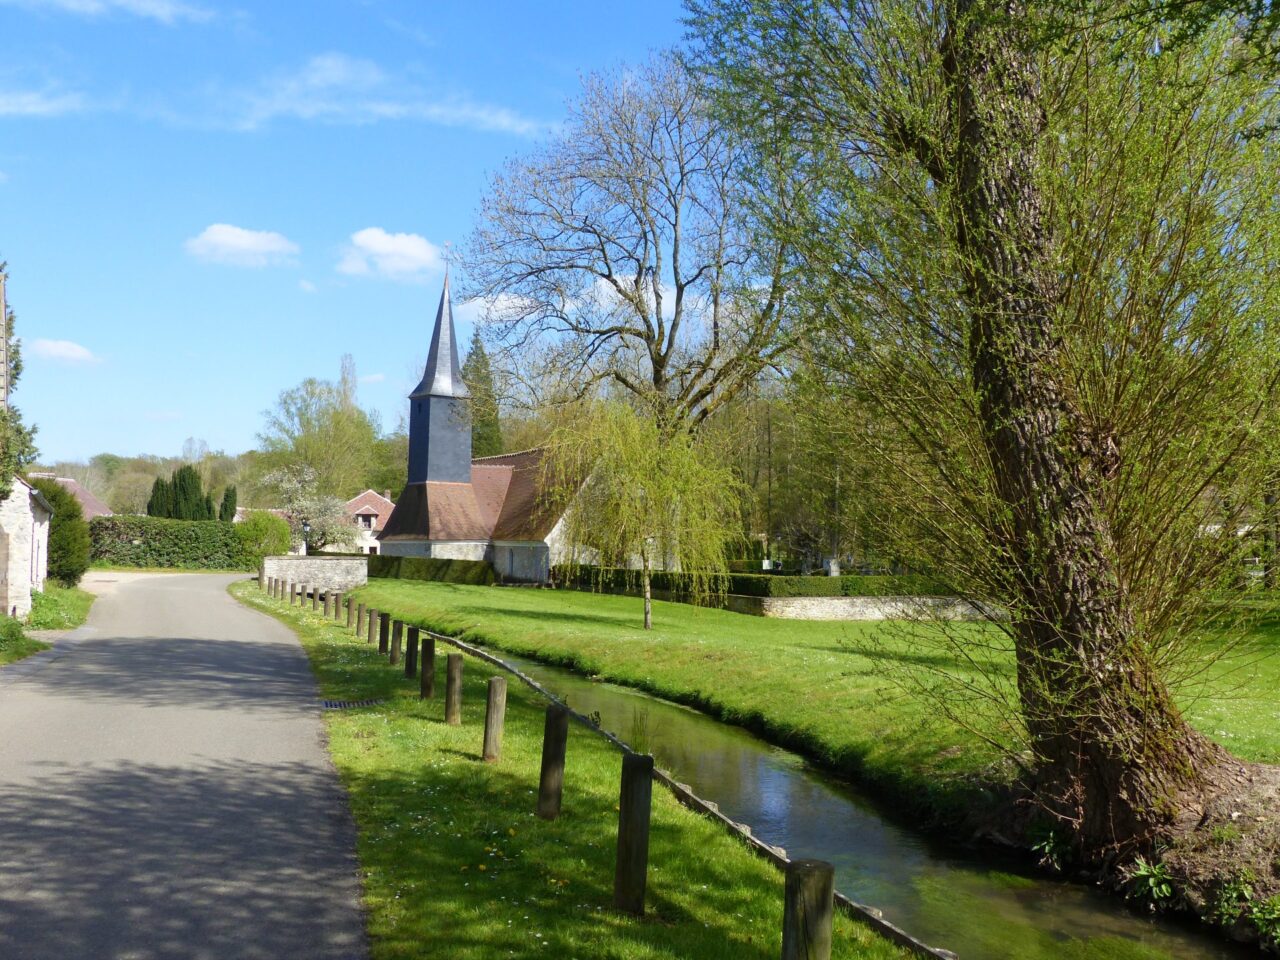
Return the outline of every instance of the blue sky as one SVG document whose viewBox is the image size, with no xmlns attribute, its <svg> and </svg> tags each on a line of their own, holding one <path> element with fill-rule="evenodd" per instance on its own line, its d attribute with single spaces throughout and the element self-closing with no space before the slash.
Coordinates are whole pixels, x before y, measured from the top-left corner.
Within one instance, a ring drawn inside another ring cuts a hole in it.
<svg viewBox="0 0 1280 960">
<path fill-rule="evenodd" d="M 9 262 L 9 300 L 17 315 L 27 366 L 13 400 L 39 429 L 40 460 L 83 459 L 97 452 L 177 454 L 188 436 L 233 454 L 253 446 L 265 411 L 282 390 L 309 376 L 336 378 L 342 353 L 352 353 L 362 379 L 361 400 L 393 428 L 420 373 L 442 276 L 444 246 L 464 244 L 490 172 L 556 127 L 584 72 L 614 68 L 681 41 L 679 0 L 648 0 L 644 3 L 534 2 L 415 3 L 408 0 L 323 0 L 228 5 L 209 0 L 0 0 L 0 258 Z M 459 338 L 470 339 L 469 310 L 461 308 Z"/>
</svg>

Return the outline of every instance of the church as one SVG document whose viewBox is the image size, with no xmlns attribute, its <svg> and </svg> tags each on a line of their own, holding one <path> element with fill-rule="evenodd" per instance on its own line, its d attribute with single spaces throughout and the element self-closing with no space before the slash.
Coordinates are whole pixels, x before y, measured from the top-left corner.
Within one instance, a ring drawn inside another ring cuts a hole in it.
<svg viewBox="0 0 1280 960">
<path fill-rule="evenodd" d="M 422 380 L 410 395 L 408 482 L 378 537 L 382 555 L 489 561 L 503 581 L 544 582 L 549 578 L 551 564 L 559 561 L 560 519 L 542 505 L 542 452 L 535 450 L 472 459 L 469 389 L 462 378 L 452 317 L 448 275 L 446 274 Z"/>
</svg>

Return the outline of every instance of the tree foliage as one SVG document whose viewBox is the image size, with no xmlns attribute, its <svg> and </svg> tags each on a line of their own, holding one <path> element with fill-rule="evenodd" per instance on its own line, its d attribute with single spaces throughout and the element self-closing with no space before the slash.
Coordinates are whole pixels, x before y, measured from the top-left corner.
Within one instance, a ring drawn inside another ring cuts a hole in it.
<svg viewBox="0 0 1280 960">
<path fill-rule="evenodd" d="M 357 537 L 357 530 L 344 506 L 345 501 L 320 490 L 315 472 L 307 465 L 296 465 L 277 469 L 264 477 L 263 483 L 275 492 L 285 513 L 294 543 L 304 543 L 311 550 L 320 550 L 327 546 L 354 547 Z M 304 523 L 309 529 L 304 539 Z"/>
<path fill-rule="evenodd" d="M 235 525 L 235 531 L 240 541 L 247 561 L 254 565 L 260 564 L 262 557 L 287 554 L 290 550 L 292 535 L 288 521 L 267 511 L 254 510 L 248 512 L 244 519 Z"/>
<path fill-rule="evenodd" d="M 36 428 L 25 425 L 20 411 L 14 406 L 10 396 L 8 409 L 0 409 L 0 499 L 7 498 L 12 490 L 13 478 L 36 459 L 35 435 Z M 7 372 L 10 395 L 15 389 L 23 371 L 21 341 L 15 335 L 16 315 L 5 300 L 4 335 L 7 343 L 8 368 Z M 7 263 L 0 261 L 0 287 L 8 277 Z"/>
<path fill-rule="evenodd" d="M 472 456 L 477 458 L 497 455 L 503 453 L 503 442 L 496 385 L 488 356 L 478 330 L 474 333 L 469 351 L 462 366 L 462 376 L 470 391 L 470 404 L 472 443 Z"/>
<path fill-rule="evenodd" d="M 233 484 L 224 489 L 218 511 L 218 519 L 227 522 L 232 522 L 235 518 L 237 507 L 237 489 Z"/>
<path fill-rule="evenodd" d="M 82 508 L 75 496 L 53 478 L 36 477 L 30 480 L 31 485 L 42 494 L 53 510 L 49 531 L 47 562 L 47 572 L 49 577 L 65 586 L 72 587 L 77 585 L 89 566 L 91 549 L 88 523 L 84 518 Z"/>
</svg>

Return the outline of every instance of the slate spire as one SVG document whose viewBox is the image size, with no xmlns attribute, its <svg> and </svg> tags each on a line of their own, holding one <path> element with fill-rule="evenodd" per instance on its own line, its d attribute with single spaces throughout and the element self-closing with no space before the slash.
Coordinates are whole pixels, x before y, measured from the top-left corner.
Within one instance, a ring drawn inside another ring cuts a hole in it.
<svg viewBox="0 0 1280 960">
<path fill-rule="evenodd" d="M 428 396 L 470 398 L 469 391 L 462 377 L 452 316 L 448 270 L 446 269 L 443 288 L 431 340 L 427 362 L 422 380 L 410 395 L 411 399 Z"/>
</svg>

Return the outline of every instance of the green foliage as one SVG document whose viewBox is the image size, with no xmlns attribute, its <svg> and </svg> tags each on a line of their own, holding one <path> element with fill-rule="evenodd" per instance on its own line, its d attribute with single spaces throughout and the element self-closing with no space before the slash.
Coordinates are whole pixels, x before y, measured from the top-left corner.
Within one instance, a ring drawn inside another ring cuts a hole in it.
<svg viewBox="0 0 1280 960">
<path fill-rule="evenodd" d="M 487 562 L 437 558 L 415 558 L 380 555 L 369 555 L 369 577 L 380 578 L 431 581 L 460 584 L 481 585 L 491 585 L 498 582 L 498 578 L 491 564 Z"/>
<path fill-rule="evenodd" d="M 52 478 L 34 478 L 29 481 L 47 500 L 54 511 L 49 532 L 47 564 L 48 576 L 64 586 L 73 587 L 78 583 L 90 564 L 90 541 L 88 525 L 84 519 L 81 505 L 75 497 Z"/>
<path fill-rule="evenodd" d="M 217 519 L 226 522 L 230 522 L 234 521 L 237 507 L 237 488 L 233 485 L 229 485 L 224 490 L 219 507 Z"/>
<path fill-rule="evenodd" d="M 1249 906 L 1248 915 L 1258 932 L 1263 943 L 1273 947 L 1280 943 L 1280 894 L 1268 898 L 1255 901 Z"/>
<path fill-rule="evenodd" d="M 32 638 L 26 637 L 19 622 L 6 616 L 0 616 L 0 665 L 11 663 L 37 652 L 48 649 L 49 645 Z"/>
<path fill-rule="evenodd" d="M 721 578 L 728 594 L 758 597 L 871 597 L 950 596 L 955 594 L 945 583 L 929 577 L 914 575 L 844 576 L 836 577 L 729 573 Z M 599 586 L 607 589 L 624 587 L 634 582 L 638 571 L 616 568 L 603 568 L 580 565 L 555 567 L 554 577 L 557 581 L 583 586 Z M 666 571 L 653 571 L 651 575 L 652 586 L 656 589 L 683 595 L 688 593 L 688 575 Z"/>
<path fill-rule="evenodd" d="M 1211 922 L 1223 927 L 1229 927 L 1235 924 L 1252 899 L 1256 878 L 1251 870 L 1245 869 L 1231 875 L 1221 882 L 1213 897 L 1206 915 Z"/>
<path fill-rule="evenodd" d="M 216 514 L 211 495 L 205 492 L 199 472 L 194 465 L 187 463 L 175 470 L 168 481 L 158 477 L 153 482 L 151 495 L 147 505 L 147 515 L 151 517 L 197 521 L 215 520 Z"/>
<path fill-rule="evenodd" d="M 86 591 L 75 588 L 60 587 L 49 583 L 43 592 L 32 592 L 32 609 L 27 620 L 27 626 L 32 629 L 64 630 L 79 626 L 85 622 L 95 597 Z"/>
<path fill-rule="evenodd" d="M 135 516 L 94 517 L 90 522 L 93 562 L 112 566 L 190 569 L 252 569 L 252 563 L 246 556 L 234 524 L 217 521 L 191 521 Z"/>
<path fill-rule="evenodd" d="M 1152 862 L 1139 855 L 1134 861 L 1127 873 L 1129 896 L 1155 906 L 1159 906 L 1170 900 L 1174 893 L 1172 878 L 1167 866 L 1162 862 Z"/>
<path fill-rule="evenodd" d="M 252 566 L 257 566 L 265 556 L 288 554 L 291 544 L 291 534 L 288 522 L 280 517 L 265 511 L 250 511 L 242 522 L 234 525 L 235 532 L 240 541 L 246 563 Z"/>
<path fill-rule="evenodd" d="M 4 499 L 10 494 L 14 477 L 35 460 L 36 454 L 34 439 L 36 428 L 25 426 L 20 412 L 10 401 L 8 409 L 0 409 L 0 499 Z M 0 333 L 6 340 L 8 361 L 8 385 L 11 394 L 20 379 L 23 369 L 21 342 L 14 334 L 16 315 L 5 301 L 4 310 L 3 329 Z M 6 263 L 0 260 L 0 288 L 4 287 L 8 276 Z"/>
<path fill-rule="evenodd" d="M 503 453 L 503 444 L 496 387 L 489 359 L 478 330 L 473 333 L 472 343 L 462 368 L 462 376 L 471 394 L 470 407 L 472 439 L 472 456 L 477 458 L 497 455 Z"/>
<path fill-rule="evenodd" d="M 1040 823 L 1030 830 L 1031 851 L 1038 856 L 1040 866 L 1056 871 L 1061 871 L 1070 851 L 1070 840 L 1065 834 L 1052 825 Z"/>
</svg>

